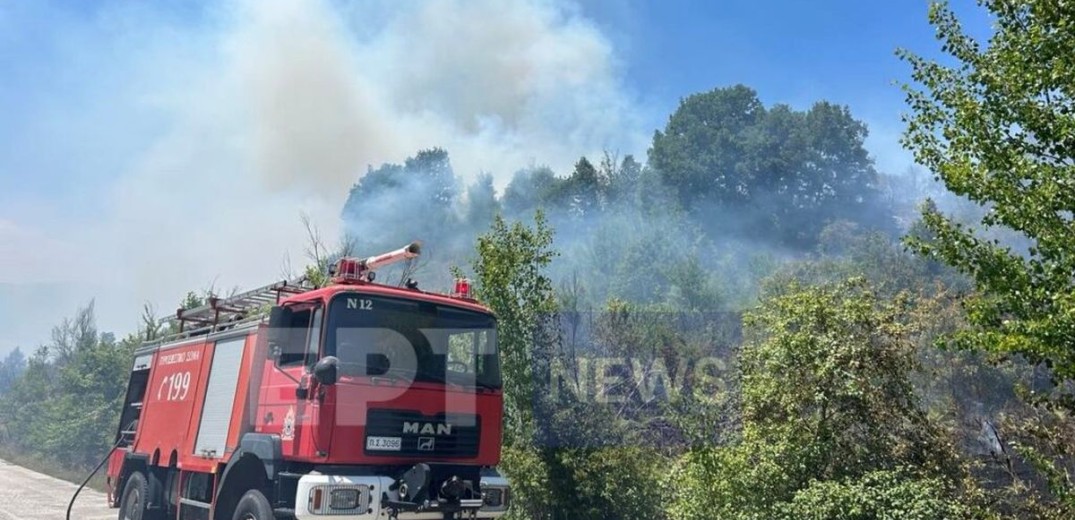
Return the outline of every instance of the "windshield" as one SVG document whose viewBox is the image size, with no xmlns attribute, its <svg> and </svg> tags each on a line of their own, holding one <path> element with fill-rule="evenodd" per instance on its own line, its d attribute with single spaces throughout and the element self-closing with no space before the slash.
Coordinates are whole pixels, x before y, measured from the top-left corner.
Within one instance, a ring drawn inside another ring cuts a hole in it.
<svg viewBox="0 0 1075 520">
<path fill-rule="evenodd" d="M 500 388 L 501 382 L 496 346 L 495 319 L 490 315 L 445 305 L 395 298 L 351 293 L 338 295 L 330 303 L 325 344 L 326 354 L 339 358 L 339 374 L 344 377 L 380 377 L 393 379 L 436 382 L 469 387 Z"/>
</svg>

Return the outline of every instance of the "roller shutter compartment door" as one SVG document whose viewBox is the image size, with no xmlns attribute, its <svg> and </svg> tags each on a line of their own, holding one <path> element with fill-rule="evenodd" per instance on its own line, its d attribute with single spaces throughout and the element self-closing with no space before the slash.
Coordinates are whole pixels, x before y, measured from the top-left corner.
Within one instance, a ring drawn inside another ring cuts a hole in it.
<svg viewBox="0 0 1075 520">
<path fill-rule="evenodd" d="M 194 454 L 219 458 L 225 455 L 226 441 L 236 395 L 239 374 L 246 336 L 218 342 L 213 351 L 213 357 Z"/>
</svg>

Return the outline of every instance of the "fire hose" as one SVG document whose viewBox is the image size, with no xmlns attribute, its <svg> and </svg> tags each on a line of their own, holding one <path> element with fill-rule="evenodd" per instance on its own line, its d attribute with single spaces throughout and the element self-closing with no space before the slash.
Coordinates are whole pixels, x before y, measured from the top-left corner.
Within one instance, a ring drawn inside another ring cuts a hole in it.
<svg viewBox="0 0 1075 520">
<path fill-rule="evenodd" d="M 116 448 L 125 440 L 121 434 L 119 439 L 108 449 L 105 456 L 89 474 L 76 490 L 69 503 L 66 512 L 66 520 L 71 520 L 71 512 L 75 501 L 80 493 L 92 478 L 110 458 L 113 451 Z M 132 428 L 137 421 L 132 421 L 127 429 Z"/>
</svg>

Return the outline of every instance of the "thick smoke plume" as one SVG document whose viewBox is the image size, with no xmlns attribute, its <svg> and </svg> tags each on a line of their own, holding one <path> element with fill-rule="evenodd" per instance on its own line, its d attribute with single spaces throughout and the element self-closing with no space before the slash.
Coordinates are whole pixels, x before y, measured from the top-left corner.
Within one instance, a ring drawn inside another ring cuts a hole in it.
<svg viewBox="0 0 1075 520">
<path fill-rule="evenodd" d="M 512 172 L 536 162 L 566 169 L 576 157 L 609 149 L 639 152 L 645 141 L 635 106 L 622 88 L 610 41 L 568 1 L 511 0 L 340 3 L 275 0 L 239 2 L 173 17 L 150 14 L 142 7 L 123 5 L 103 7 L 87 28 L 54 37 L 83 53 L 112 53 L 93 74 L 82 78 L 90 98 L 70 102 L 56 126 L 82 129 L 85 139 L 115 133 L 135 151 L 100 161 L 119 170 L 80 172 L 96 180 L 92 216 L 49 223 L 48 229 L 35 231 L 35 223 L 15 221 L 9 225 L 48 235 L 51 249 L 79 251 L 80 271 L 47 281 L 64 285 L 65 301 L 86 301 L 95 296 L 103 330 L 133 330 L 143 301 L 150 301 L 166 314 L 186 291 L 215 287 L 218 291 L 267 283 L 301 269 L 305 235 L 299 216 L 306 212 L 328 238 L 340 235 L 339 212 L 350 188 L 369 167 L 403 159 L 418 149 L 440 146 L 451 150 L 453 163 L 464 180 L 491 171 L 503 187 Z M 30 265 L 9 275 L 18 284 L 37 283 Z M 51 305 L 52 323 L 74 309 Z M 23 319 L 18 310 L 1 318 L 6 327 Z M 109 78 L 104 87 L 93 84 L 99 78 Z M 42 313 L 29 303 L 26 312 Z M 409 218 L 404 209 L 395 218 Z"/>
<path fill-rule="evenodd" d="M 377 29 L 360 39 L 350 24 L 366 24 L 361 12 L 350 12 L 346 18 L 326 5 L 278 0 L 246 6 L 249 20 L 228 43 L 239 88 L 250 95 L 245 99 L 257 168 L 272 188 L 313 189 L 339 200 L 365 166 L 404 158 L 418 149 L 439 146 L 450 150 L 461 172 L 496 171 L 507 173 L 532 161 L 570 161 L 572 156 L 608 148 L 634 149 L 644 146 L 632 106 L 621 91 L 611 46 L 593 25 L 558 3 L 522 1 L 438 1 L 398 4 Z"/>
</svg>

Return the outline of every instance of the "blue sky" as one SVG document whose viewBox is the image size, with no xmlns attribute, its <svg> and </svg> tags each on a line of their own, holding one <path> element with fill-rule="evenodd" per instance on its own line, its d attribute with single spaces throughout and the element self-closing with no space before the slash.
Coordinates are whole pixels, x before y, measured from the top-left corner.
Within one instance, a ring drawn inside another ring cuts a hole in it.
<svg viewBox="0 0 1075 520">
<path fill-rule="evenodd" d="M 632 8 L 616 7 L 620 2 L 604 1 L 585 4 L 611 33 L 621 40 L 629 55 L 626 61 L 628 75 L 641 91 L 666 103 L 684 94 L 738 82 L 758 88 L 767 102 L 783 102 L 805 107 L 819 98 L 851 104 L 879 104 L 895 110 L 901 99 L 891 83 L 906 77 L 906 68 L 893 56 L 897 46 L 929 51 L 935 48 L 932 30 L 926 20 L 927 2 L 923 0 L 880 2 L 848 0 L 828 0 L 822 1 L 727 0 L 710 2 L 689 2 L 679 1 L 640 3 Z"/>
<path fill-rule="evenodd" d="M 48 325 L 95 297 L 105 329 L 131 329 L 143 300 L 165 306 L 191 287 L 260 283 L 277 273 L 281 257 L 293 253 L 302 234 L 295 226 L 298 211 L 313 215 L 331 235 L 345 190 L 366 165 L 401 160 L 421 147 L 446 146 L 463 176 L 491 170 L 502 186 L 515 168 L 538 162 L 564 171 L 578 156 L 610 148 L 644 155 L 647 142 L 684 95 L 739 83 L 755 88 L 763 101 L 805 108 L 820 98 L 846 105 L 872 129 L 868 147 L 882 170 L 902 174 L 911 161 L 898 145 L 903 97 L 895 83 L 907 79 L 907 66 L 893 55 L 897 46 L 938 56 L 925 0 L 714 1 L 564 0 L 377 0 L 168 2 L 10 0 L 0 3 L 0 311 L 0 351 L 46 338 Z M 970 0 L 957 0 L 956 7 L 973 34 L 986 35 L 989 21 Z M 175 254 L 180 239 L 208 245 L 205 254 Z M 45 309 L 20 315 L 15 300 L 38 298 Z M 247 258 L 252 247 L 264 252 L 266 268 L 251 269 Z M 78 270 L 56 258 L 77 257 Z M 248 232 L 272 229 L 274 236 Z"/>
<path fill-rule="evenodd" d="M 663 117 L 672 112 L 682 96 L 740 82 L 757 90 L 764 103 L 785 103 L 803 109 L 822 99 L 850 106 L 855 116 L 868 122 L 874 135 L 870 143 L 881 167 L 899 174 L 910 159 L 895 142 L 902 127 L 899 115 L 904 109 L 904 99 L 898 85 L 909 80 L 909 67 L 894 55 L 898 47 L 928 56 L 941 57 L 934 32 L 927 19 L 929 0 L 857 0 L 747 0 L 624 2 L 613 0 L 584 1 L 584 10 L 596 19 L 622 51 L 628 84 Z M 952 2 L 971 34 L 986 37 L 990 22 L 983 11 L 967 0 Z M 663 118 L 651 124 L 662 125 Z"/>
<path fill-rule="evenodd" d="M 657 1 L 619 0 L 584 0 L 577 9 L 597 24 L 612 44 L 626 90 L 645 108 L 644 126 L 649 131 L 661 125 L 683 95 L 741 82 L 756 89 L 765 103 L 787 103 L 803 109 L 820 98 L 850 106 L 856 116 L 867 121 L 877 134 L 871 143 L 883 166 L 893 170 L 905 158 L 893 140 L 900 129 L 899 113 L 903 110 L 903 97 L 896 84 L 907 79 L 907 67 L 893 55 L 898 46 L 935 56 L 938 47 L 926 19 L 928 0 L 869 1 L 847 0 L 798 1 L 782 0 Z M 126 60 L 124 44 L 139 44 L 139 35 L 120 17 L 110 20 L 110 9 L 124 3 L 107 1 L 57 2 L 23 0 L 0 8 L 0 70 L 5 80 L 0 83 L 0 141 L 0 203 L 31 192 L 79 202 L 66 210 L 91 211 L 95 203 L 82 195 L 94 189 L 100 179 L 73 171 L 76 162 L 82 171 L 118 172 L 122 166 L 117 159 L 132 155 L 158 127 L 152 117 L 132 118 L 139 126 L 97 136 L 91 146 L 80 145 L 80 128 L 67 129 L 75 135 L 37 153 L 23 153 L 60 126 L 41 122 L 65 119 L 62 111 L 75 106 L 84 113 L 68 121 L 84 121 L 89 113 L 108 119 L 133 108 L 120 103 L 94 107 L 102 93 L 122 91 L 124 83 L 138 79 L 123 77 L 107 66 L 110 59 Z M 211 22 L 217 4 L 189 0 L 138 13 L 159 26 L 192 29 Z M 980 34 L 988 23 L 980 11 L 957 2 L 970 28 Z M 83 45 L 116 31 L 132 31 L 131 39 L 112 41 L 88 53 Z"/>
</svg>

